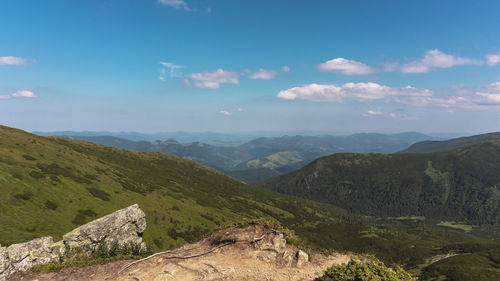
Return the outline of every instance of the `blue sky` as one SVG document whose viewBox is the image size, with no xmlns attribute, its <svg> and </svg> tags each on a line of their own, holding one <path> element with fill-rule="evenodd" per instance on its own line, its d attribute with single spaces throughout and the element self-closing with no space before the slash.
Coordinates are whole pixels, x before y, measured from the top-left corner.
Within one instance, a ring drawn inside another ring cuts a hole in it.
<svg viewBox="0 0 500 281">
<path fill-rule="evenodd" d="M 0 4 L 0 123 L 27 130 L 99 130 L 153 132 L 166 131 L 218 131 L 222 132 L 314 130 L 336 132 L 390 132 L 409 131 L 432 132 L 483 132 L 500 131 L 500 1 L 330 1 L 128 0 L 2 0 Z"/>
</svg>

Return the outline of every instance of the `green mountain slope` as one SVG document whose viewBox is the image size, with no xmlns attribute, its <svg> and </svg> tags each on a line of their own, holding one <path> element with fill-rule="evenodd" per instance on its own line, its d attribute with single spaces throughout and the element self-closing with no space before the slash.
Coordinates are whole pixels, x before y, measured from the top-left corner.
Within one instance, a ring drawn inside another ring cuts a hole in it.
<svg viewBox="0 0 500 281">
<path fill-rule="evenodd" d="M 500 174 L 498 170 L 500 166 L 500 141 L 485 143 L 453 151 L 436 153 L 420 154 L 337 154 L 322 158 L 297 171 L 270 180 L 262 184 L 266 188 L 284 193 L 331 204 L 365 215 L 400 217 L 401 216 L 423 216 L 433 219 L 465 222 L 469 224 L 491 224 L 500 225 Z"/>
<path fill-rule="evenodd" d="M 249 186 L 190 160 L 158 152 L 144 153 L 122 150 L 64 138 L 40 137 L 18 130 L 0 126 L 0 244 L 4 246 L 42 236 L 49 235 L 57 237 L 86 222 L 135 203 L 139 204 L 146 214 L 148 225 L 143 237 L 153 251 L 175 247 L 186 242 L 194 242 L 217 229 L 249 219 L 264 219 L 277 222 L 295 231 L 306 245 L 327 251 L 335 250 L 368 253 L 374 254 L 386 262 L 403 264 L 408 268 L 415 268 L 431 256 L 447 253 L 451 249 L 459 249 L 457 244 L 466 241 L 474 245 L 485 240 L 461 231 L 428 225 L 417 221 L 378 222 L 352 215 L 337 207 L 297 198 Z"/>
<path fill-rule="evenodd" d="M 500 132 L 493 132 L 495 133 L 490 133 L 466 137 L 456 138 L 450 140 L 444 141 L 425 141 L 416 143 L 412 145 L 408 148 L 397 153 L 424 153 L 444 151 L 462 148 L 476 144 L 488 141 L 495 140 L 500 140 Z"/>
<path fill-rule="evenodd" d="M 135 141 L 109 136 L 72 136 L 71 138 L 90 142 L 106 146 L 143 152 L 150 152 L 157 151 L 172 154 L 193 160 L 197 162 L 221 171 L 232 169 L 236 165 L 253 157 L 245 152 L 233 147 L 220 147 L 198 142 L 188 143 L 180 143 L 174 140 L 160 141 Z"/>
<path fill-rule="evenodd" d="M 193 160 L 223 172 L 246 182 L 260 181 L 273 176 L 289 172 L 302 167 L 319 157 L 340 152 L 385 152 L 392 153 L 407 147 L 412 143 L 426 139 L 431 139 L 431 137 L 417 133 L 405 133 L 390 135 L 369 133 L 346 136 L 288 136 L 269 138 L 259 138 L 235 147 L 220 147 L 198 142 L 188 143 L 180 143 L 174 140 L 160 141 L 136 141 L 110 136 L 87 136 L 77 135 L 69 137 L 75 139 L 82 140 L 112 147 L 145 152 L 158 151 L 172 154 Z"/>
<path fill-rule="evenodd" d="M 0 127 L 0 186 L 1 190 L 0 205 L 0 244 L 5 245 L 44 235 L 58 236 L 90 220 L 137 202 L 148 216 L 148 227 L 144 237 L 148 244 L 158 249 L 169 248 L 187 241 L 195 241 L 219 227 L 248 218 L 266 218 L 280 221 L 288 226 L 305 221 L 334 222 L 343 216 L 341 210 L 299 200 L 249 186 L 190 160 L 158 152 L 143 153 L 110 148 L 71 139 L 40 137 L 6 127 Z M 322 216 L 311 213 L 311 209 L 317 210 Z"/>
</svg>

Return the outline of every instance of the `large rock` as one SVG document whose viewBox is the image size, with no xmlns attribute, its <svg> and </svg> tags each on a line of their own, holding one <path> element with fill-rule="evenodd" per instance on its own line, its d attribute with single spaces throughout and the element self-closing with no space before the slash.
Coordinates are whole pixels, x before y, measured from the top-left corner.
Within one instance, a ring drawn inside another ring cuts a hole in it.
<svg viewBox="0 0 500 281">
<path fill-rule="evenodd" d="M 93 250 L 98 244 L 103 242 L 109 245 L 115 241 L 122 245 L 129 243 L 137 244 L 144 248 L 146 247 L 142 241 L 142 235 L 146 228 L 146 221 L 144 212 L 136 204 L 131 206 L 90 222 L 73 230 L 63 236 L 63 241 L 65 245 L 71 249 L 86 249 Z"/>
<path fill-rule="evenodd" d="M 142 240 L 142 235 L 146 227 L 145 213 L 136 204 L 120 210 L 96 220 L 88 223 L 64 235 L 63 240 L 54 243 L 52 237 L 45 237 L 39 238 L 23 243 L 10 245 L 9 247 L 0 247 L 0 281 L 5 281 L 8 276 L 18 271 L 25 271 L 36 265 L 60 261 L 58 260 L 66 254 L 66 249 L 78 249 L 84 251 L 91 251 L 103 242 L 109 245 L 115 241 L 122 245 L 129 243 L 133 243 L 145 248 L 145 244 Z"/>
<path fill-rule="evenodd" d="M 286 249 L 286 238 L 285 240 L 283 234 L 277 234 L 273 239 L 273 247 L 276 252 L 281 254 L 282 252 L 283 254 Z"/>
<path fill-rule="evenodd" d="M 301 250 L 300 249 L 297 253 L 297 267 L 301 267 L 302 266 L 309 261 L 309 257 L 307 253 Z"/>
</svg>

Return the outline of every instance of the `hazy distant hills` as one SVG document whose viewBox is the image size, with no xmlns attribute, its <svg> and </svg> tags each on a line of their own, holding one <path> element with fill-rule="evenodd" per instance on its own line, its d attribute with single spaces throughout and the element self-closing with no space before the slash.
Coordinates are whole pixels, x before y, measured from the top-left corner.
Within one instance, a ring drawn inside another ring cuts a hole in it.
<svg viewBox="0 0 500 281">
<path fill-rule="evenodd" d="M 262 186 L 272 190 L 335 205 L 364 215 L 387 216 L 424 216 L 431 219 L 465 222 L 469 224 L 493 224 L 500 225 L 500 141 L 489 141 L 464 148 L 442 152 L 419 154 L 362 154 L 342 153 L 320 158 L 300 170 L 268 180 Z"/>
<path fill-rule="evenodd" d="M 490 133 L 471 136 L 465 137 L 456 138 L 444 141 L 425 141 L 416 143 L 412 145 L 408 148 L 397 153 L 424 153 L 433 152 L 444 151 L 461 148 L 488 141 L 493 140 L 500 140 L 500 132 L 493 132 L 495 133 Z"/>
<path fill-rule="evenodd" d="M 418 133 L 403 133 L 390 135 L 371 133 L 364 133 L 345 136 L 298 136 L 264 137 L 252 140 L 237 146 L 216 146 L 199 142 L 181 143 L 174 140 L 160 141 L 134 141 L 111 136 L 93 136 L 71 135 L 71 138 L 87 141 L 107 146 L 144 152 L 157 151 L 169 153 L 190 159 L 211 167 L 246 182 L 260 181 L 270 177 L 289 172 L 302 167 L 319 157 L 341 152 L 357 152 L 366 153 L 377 152 L 392 153 L 406 148 L 416 142 L 432 139 L 432 137 Z"/>
<path fill-rule="evenodd" d="M 198 142 L 188 143 L 180 143 L 175 140 L 157 141 L 135 141 L 109 136 L 71 136 L 70 138 L 86 141 L 106 146 L 144 152 L 148 152 L 155 151 L 173 154 L 179 156 L 190 159 L 207 166 L 211 167 L 220 171 L 224 171 L 228 170 L 242 162 L 252 158 L 252 156 L 241 150 L 236 147 L 224 146 L 220 147 Z"/>
</svg>

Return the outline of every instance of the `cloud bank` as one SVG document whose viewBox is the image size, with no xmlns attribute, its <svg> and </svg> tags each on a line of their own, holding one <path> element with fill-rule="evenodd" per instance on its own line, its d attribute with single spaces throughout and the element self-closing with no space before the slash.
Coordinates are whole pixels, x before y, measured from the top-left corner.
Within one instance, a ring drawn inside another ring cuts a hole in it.
<svg viewBox="0 0 500 281">
<path fill-rule="evenodd" d="M 328 84 L 311 84 L 299 87 L 296 87 L 281 91 L 277 94 L 277 98 L 285 100 L 304 100 L 314 102 L 319 102 L 342 103 L 350 101 L 363 102 L 377 102 L 403 104 L 416 107 L 434 107 L 445 108 L 451 111 L 458 109 L 478 109 L 486 107 L 484 106 L 495 107 L 500 106 L 500 82 L 494 82 L 478 91 L 462 90 L 459 94 L 445 95 L 436 95 L 432 90 L 408 86 L 399 88 L 382 85 L 370 82 L 368 83 L 347 83 L 340 86 Z M 380 111 L 370 111 L 365 114 L 372 115 L 377 115 Z"/>
</svg>

